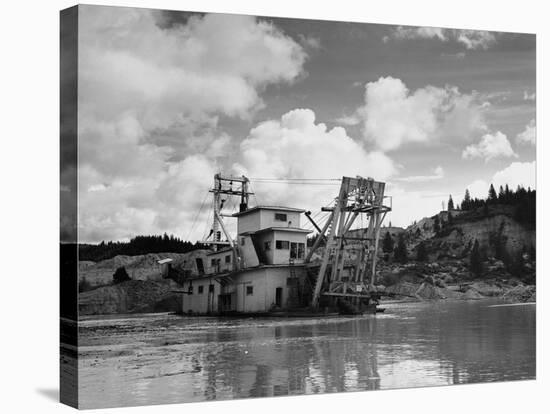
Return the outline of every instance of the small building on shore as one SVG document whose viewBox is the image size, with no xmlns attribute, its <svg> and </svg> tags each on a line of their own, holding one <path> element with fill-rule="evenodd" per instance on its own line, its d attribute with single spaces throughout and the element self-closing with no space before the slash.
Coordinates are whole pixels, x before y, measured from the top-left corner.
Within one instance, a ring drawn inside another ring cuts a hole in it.
<svg viewBox="0 0 550 414">
<path fill-rule="evenodd" d="M 237 221 L 237 236 L 230 247 L 220 248 L 205 255 L 202 272 L 185 279 L 183 286 L 182 312 L 191 314 L 264 313 L 302 306 L 311 293 L 304 264 L 306 253 L 306 240 L 309 230 L 301 228 L 300 218 L 304 210 L 295 208 L 276 206 L 257 206 L 234 214 Z"/>
</svg>

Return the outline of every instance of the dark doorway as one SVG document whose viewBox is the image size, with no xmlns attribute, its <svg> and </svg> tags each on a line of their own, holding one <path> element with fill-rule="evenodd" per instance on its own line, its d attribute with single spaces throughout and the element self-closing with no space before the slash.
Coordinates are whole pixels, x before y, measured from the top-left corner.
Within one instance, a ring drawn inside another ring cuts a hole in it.
<svg viewBox="0 0 550 414">
<path fill-rule="evenodd" d="M 202 258 L 196 258 L 196 264 L 199 275 L 205 274 L 204 273 L 204 266 Z"/>
<path fill-rule="evenodd" d="M 218 297 L 218 309 L 219 313 L 224 314 L 222 313 L 234 312 L 236 309 L 236 298 L 231 297 L 235 294 L 228 293 L 226 294 L 219 294 Z"/>
<path fill-rule="evenodd" d="M 278 287 L 277 289 L 276 287 L 275 303 L 277 307 L 282 307 L 282 297 L 283 289 L 280 287 Z"/>
</svg>

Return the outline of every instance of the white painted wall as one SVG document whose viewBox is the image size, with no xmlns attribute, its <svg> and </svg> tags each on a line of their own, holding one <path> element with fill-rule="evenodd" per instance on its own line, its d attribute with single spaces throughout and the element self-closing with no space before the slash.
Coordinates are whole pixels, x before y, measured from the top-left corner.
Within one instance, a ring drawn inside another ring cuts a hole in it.
<svg viewBox="0 0 550 414">
<path fill-rule="evenodd" d="M 238 223 L 237 225 L 238 235 L 247 232 L 252 232 L 271 227 L 289 227 L 288 221 L 292 222 L 291 227 L 300 227 L 301 224 L 300 219 L 301 213 L 297 212 L 290 212 L 282 210 L 260 209 L 245 214 L 238 217 Z M 275 220 L 275 214 L 286 214 L 286 220 L 283 221 Z"/>
<path fill-rule="evenodd" d="M 227 286 L 223 289 L 223 293 L 235 292 L 234 298 L 237 312 L 267 312 L 275 302 L 276 298 L 276 288 L 282 288 L 282 301 L 283 307 L 287 306 L 288 295 L 287 278 L 291 276 L 289 267 L 282 267 L 280 268 L 260 268 L 249 271 L 243 272 L 238 275 L 233 277 L 234 284 Z M 214 292 L 212 302 L 210 308 L 214 314 L 218 311 L 218 295 L 222 293 L 220 284 L 209 277 L 192 281 L 193 289 L 193 295 L 183 294 L 182 307 L 183 312 L 189 313 L 190 309 L 193 313 L 204 314 L 208 313 L 208 286 L 210 283 L 214 284 Z M 295 275 L 301 278 L 305 277 L 305 270 L 301 267 L 295 267 Z M 246 294 L 246 286 L 253 286 L 253 291 L 251 295 Z M 189 287 L 189 282 L 186 282 L 182 288 L 187 291 Z M 198 293 L 200 285 L 203 285 L 203 294 Z"/>
<path fill-rule="evenodd" d="M 238 236 L 238 247 L 242 262 L 242 268 L 254 267 L 259 265 L 259 261 L 251 237 L 247 235 L 248 236 Z"/>
<path fill-rule="evenodd" d="M 288 222 L 290 221 L 292 223 L 290 227 L 300 227 L 300 219 L 301 213 L 297 212 L 289 212 L 282 210 L 273 210 L 264 209 L 260 210 L 261 214 L 260 223 L 261 229 L 265 228 L 274 227 L 289 227 Z M 286 214 L 287 218 L 285 221 L 281 221 L 275 220 L 275 214 Z"/>
<path fill-rule="evenodd" d="M 252 232 L 256 231 L 261 228 L 260 225 L 260 220 L 261 216 L 260 213 L 260 209 L 252 212 L 244 214 L 245 215 L 238 216 L 237 229 L 239 235 L 246 232 Z"/>
<path fill-rule="evenodd" d="M 282 288 L 282 299 L 283 307 L 285 307 L 288 299 L 288 295 L 287 278 L 290 277 L 290 270 L 287 266 L 282 268 L 264 268 L 251 271 L 245 272 L 234 278 L 236 288 L 237 312 L 267 312 L 275 302 L 276 296 L 276 288 Z M 304 268 L 296 268 L 296 275 L 303 277 L 305 274 Z M 246 293 L 246 286 L 253 286 L 253 295 L 247 295 Z"/>
<path fill-rule="evenodd" d="M 275 241 L 272 243 L 273 247 L 273 264 L 288 264 L 290 257 L 290 245 L 288 250 L 276 249 L 276 241 L 279 240 L 285 241 L 302 243 L 306 244 L 306 237 L 307 233 L 300 232 L 282 231 L 274 231 L 274 237 Z M 303 259 L 295 259 L 295 263 L 303 263 Z"/>
<path fill-rule="evenodd" d="M 210 254 L 206 256 L 204 264 L 205 264 L 205 273 L 210 274 L 222 272 L 228 272 L 232 270 L 233 253 L 230 249 L 229 251 L 224 251 Z M 212 261 L 218 259 L 220 260 L 219 266 L 214 266 Z M 229 257 L 229 262 L 226 262 L 226 257 Z"/>
<path fill-rule="evenodd" d="M 218 309 L 218 296 L 221 292 L 221 287 L 219 283 L 210 278 L 201 278 L 203 279 L 194 280 L 190 282 L 185 282 L 183 286 L 184 291 L 188 291 L 191 283 L 193 287 L 193 292 L 191 295 L 187 294 L 182 294 L 182 311 L 186 313 L 191 310 L 194 313 L 205 314 L 209 312 L 217 313 Z M 214 285 L 214 292 L 210 296 L 210 307 L 209 304 L 209 286 L 210 284 Z M 203 286 L 203 293 L 199 293 L 199 286 Z"/>
</svg>

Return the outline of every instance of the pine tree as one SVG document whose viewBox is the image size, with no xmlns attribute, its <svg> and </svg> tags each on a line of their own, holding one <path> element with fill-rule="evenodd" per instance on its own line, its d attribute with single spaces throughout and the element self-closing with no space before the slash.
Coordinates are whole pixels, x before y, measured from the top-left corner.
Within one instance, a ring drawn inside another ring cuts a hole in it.
<svg viewBox="0 0 550 414">
<path fill-rule="evenodd" d="M 501 203 L 505 201 L 505 191 L 502 185 L 501 184 L 499 188 L 498 199 L 500 203 L 501 201 Z"/>
<path fill-rule="evenodd" d="M 394 255 L 395 259 L 401 263 L 406 263 L 408 260 L 407 250 L 405 240 L 404 234 L 402 232 L 399 236 L 398 243 L 395 249 Z"/>
<path fill-rule="evenodd" d="M 453 210 L 454 208 L 454 202 L 451 195 L 449 195 L 448 206 L 448 211 Z"/>
<path fill-rule="evenodd" d="M 426 261 L 428 258 L 427 250 L 425 244 L 425 242 L 421 242 L 418 246 L 417 251 L 417 255 L 416 260 L 422 262 Z"/>
<path fill-rule="evenodd" d="M 471 198 L 470 193 L 468 189 L 466 189 L 464 198 L 461 204 L 462 211 L 463 210 L 469 210 L 471 205 Z"/>
<path fill-rule="evenodd" d="M 480 251 L 479 250 L 479 243 L 476 238 L 470 256 L 470 269 L 473 274 L 477 276 L 481 274 L 483 269 Z"/>
<path fill-rule="evenodd" d="M 491 184 L 489 189 L 488 196 L 488 201 L 491 202 L 495 202 L 497 199 L 497 194 L 494 188 L 493 184 Z"/>
<path fill-rule="evenodd" d="M 511 191 L 508 184 L 507 185 L 506 183 L 504 192 L 505 196 L 505 202 L 508 203 L 511 201 Z"/>
<path fill-rule="evenodd" d="M 451 212 L 449 211 L 447 215 L 447 225 L 451 226 L 453 223 L 453 217 Z"/>
<path fill-rule="evenodd" d="M 394 247 L 394 242 L 388 230 L 385 235 L 382 244 L 382 249 L 384 253 L 390 253 L 393 251 Z"/>
</svg>

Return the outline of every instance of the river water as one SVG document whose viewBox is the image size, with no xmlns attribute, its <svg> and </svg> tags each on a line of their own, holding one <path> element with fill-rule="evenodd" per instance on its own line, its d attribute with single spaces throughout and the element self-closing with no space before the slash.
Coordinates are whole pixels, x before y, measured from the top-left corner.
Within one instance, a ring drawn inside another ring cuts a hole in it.
<svg viewBox="0 0 550 414">
<path fill-rule="evenodd" d="M 79 329 L 79 367 L 80 407 L 87 408 L 173 403 L 239 398 L 385 389 L 528 379 L 535 379 L 535 305 L 493 306 L 499 302 L 483 300 L 479 301 L 449 301 L 388 304 L 384 314 L 349 317 L 333 317 L 304 319 L 183 317 L 165 314 L 131 315 L 97 319 L 85 318 Z"/>
</svg>

